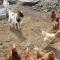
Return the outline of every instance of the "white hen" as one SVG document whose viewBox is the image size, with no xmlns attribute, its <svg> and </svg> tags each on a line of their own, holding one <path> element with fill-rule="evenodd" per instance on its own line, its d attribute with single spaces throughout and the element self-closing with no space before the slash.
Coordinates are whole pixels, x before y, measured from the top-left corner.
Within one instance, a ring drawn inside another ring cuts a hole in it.
<svg viewBox="0 0 60 60">
<path fill-rule="evenodd" d="M 51 38 L 55 37 L 55 34 L 52 34 L 42 30 L 42 34 L 44 38 L 44 41 L 49 40 L 47 39 Z"/>
</svg>

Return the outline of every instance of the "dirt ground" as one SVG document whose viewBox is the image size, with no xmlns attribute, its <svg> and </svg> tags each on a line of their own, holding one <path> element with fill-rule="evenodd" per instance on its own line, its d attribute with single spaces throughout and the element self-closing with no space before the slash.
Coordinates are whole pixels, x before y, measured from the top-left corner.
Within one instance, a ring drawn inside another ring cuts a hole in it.
<svg viewBox="0 0 60 60">
<path fill-rule="evenodd" d="M 26 51 L 26 47 L 28 46 L 29 50 L 33 52 L 35 55 L 35 52 L 34 48 L 37 47 L 41 49 L 46 52 L 52 50 L 51 48 L 50 50 L 48 49 L 45 50 L 45 44 L 47 44 L 47 42 L 45 42 L 44 43 L 43 38 L 41 34 L 40 30 L 44 30 L 48 32 L 49 32 L 53 33 L 51 32 L 52 28 L 52 24 L 50 16 L 50 12 L 47 13 L 43 12 L 39 12 L 32 9 L 31 8 L 30 6 L 23 6 L 21 2 L 18 2 L 15 4 L 9 6 L 15 11 L 13 12 L 17 12 L 17 10 L 22 10 L 24 14 L 24 18 L 22 20 L 21 30 L 17 31 L 12 29 L 10 29 L 8 21 L 8 19 L 4 19 L 0 21 L 0 60 L 6 60 L 7 58 L 8 52 L 11 48 L 13 44 L 16 44 L 16 46 L 20 54 L 23 56 L 25 51 Z M 59 38 L 57 40 L 59 43 Z"/>
</svg>

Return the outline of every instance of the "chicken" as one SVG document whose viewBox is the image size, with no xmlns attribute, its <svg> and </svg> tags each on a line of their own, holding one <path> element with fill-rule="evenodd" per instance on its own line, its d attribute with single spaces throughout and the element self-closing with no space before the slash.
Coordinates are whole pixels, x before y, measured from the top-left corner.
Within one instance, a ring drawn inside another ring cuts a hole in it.
<svg viewBox="0 0 60 60">
<path fill-rule="evenodd" d="M 56 17 L 56 15 L 55 11 L 52 11 L 51 17 L 52 21 L 54 21 Z"/>
<path fill-rule="evenodd" d="M 15 45 L 13 45 L 12 51 L 11 49 L 9 56 L 8 54 L 8 59 L 6 60 L 21 60 L 21 55 L 20 57 L 16 49 Z"/>
<path fill-rule="evenodd" d="M 41 51 L 37 51 L 37 59 L 41 59 L 41 56 L 42 58 L 45 54 L 45 53 Z"/>
<path fill-rule="evenodd" d="M 42 34 L 44 38 L 44 41 L 49 40 L 47 39 L 51 38 L 55 37 L 55 34 L 53 34 L 46 32 L 42 30 Z"/>
<path fill-rule="evenodd" d="M 44 38 L 44 41 L 46 41 L 50 39 L 54 39 L 60 36 L 60 31 L 59 30 L 55 33 L 49 33 L 42 30 L 42 32 L 41 32 Z"/>
<path fill-rule="evenodd" d="M 53 25 L 53 30 L 58 30 L 59 28 L 59 21 L 60 17 L 58 17 L 54 20 Z"/>
<path fill-rule="evenodd" d="M 46 55 L 42 57 L 41 60 L 55 60 L 55 52 L 53 51 L 51 51 L 46 54 L 44 54 Z"/>
<path fill-rule="evenodd" d="M 42 59 L 40 58 L 42 57 L 46 54 L 43 52 L 42 53 L 42 49 L 37 47 L 36 45 L 34 48 L 35 53 L 36 51 L 37 53 L 36 57 L 38 60 Z"/>
<path fill-rule="evenodd" d="M 34 60 L 33 56 L 32 56 L 31 52 L 28 51 L 25 55 L 25 60 Z"/>
</svg>

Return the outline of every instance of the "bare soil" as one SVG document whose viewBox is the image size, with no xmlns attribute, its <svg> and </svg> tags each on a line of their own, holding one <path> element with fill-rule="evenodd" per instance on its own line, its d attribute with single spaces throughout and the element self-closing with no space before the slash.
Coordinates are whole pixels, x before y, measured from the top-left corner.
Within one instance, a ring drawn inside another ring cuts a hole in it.
<svg viewBox="0 0 60 60">
<path fill-rule="evenodd" d="M 31 6 L 25 6 L 21 4 L 23 3 L 19 2 L 18 2 L 15 4 L 9 6 L 15 11 L 13 12 L 17 12 L 18 10 L 22 10 L 24 14 L 24 18 L 22 20 L 21 30 L 17 31 L 13 29 L 10 29 L 9 22 L 8 24 L 8 19 L 2 19 L 0 22 L 0 60 L 6 60 L 7 58 L 8 52 L 11 48 L 13 44 L 16 44 L 17 49 L 22 56 L 24 56 L 24 52 L 26 51 L 26 47 L 28 46 L 29 50 L 33 52 L 34 53 L 35 53 L 34 48 L 36 46 L 40 48 L 41 49 L 46 52 L 52 50 L 52 48 L 48 49 L 50 48 L 45 49 L 45 44 L 47 44 L 47 42 L 45 42 L 44 43 L 43 38 L 41 34 L 40 30 L 44 30 L 48 32 L 52 33 L 51 29 L 52 31 L 52 24 L 51 20 L 50 15 L 51 12 L 46 12 L 48 13 L 43 12 L 39 12 L 32 9 L 31 10 Z M 59 38 L 55 40 L 55 43 L 60 42 L 59 39 Z M 60 53 L 59 51 L 58 53 Z"/>
</svg>

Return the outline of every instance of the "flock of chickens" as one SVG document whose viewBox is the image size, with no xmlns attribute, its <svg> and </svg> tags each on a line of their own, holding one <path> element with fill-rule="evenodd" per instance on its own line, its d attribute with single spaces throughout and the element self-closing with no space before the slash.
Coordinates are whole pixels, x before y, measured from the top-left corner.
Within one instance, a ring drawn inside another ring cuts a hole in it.
<svg viewBox="0 0 60 60">
<path fill-rule="evenodd" d="M 45 53 L 45 52 L 39 51 L 39 49 L 36 51 L 36 56 L 35 57 L 32 55 L 32 52 L 30 52 L 29 50 L 27 50 L 24 57 L 24 60 L 55 60 L 55 55 L 57 54 L 54 51 L 50 51 L 51 52 Z M 8 56 L 7 60 L 22 60 L 21 54 L 19 55 L 19 54 L 14 44 L 12 48 L 10 51 L 9 55 Z M 44 41 L 49 40 L 49 38 L 51 38 L 51 37 L 53 38 L 58 36 L 60 36 L 60 31 L 57 31 L 56 33 L 53 34 L 50 34 L 51 33 L 45 32 L 45 31 L 41 30 L 42 35 L 44 35 Z M 55 30 L 55 27 L 58 27 L 58 25 L 57 24 L 60 22 L 58 20 L 59 20 L 59 17 L 56 18 L 56 16 L 54 11 L 52 13 L 51 17 L 55 25 L 52 26 L 54 27 Z M 58 30 L 59 28 L 56 28 Z M 54 21 L 56 21 L 54 22 Z M 56 23 L 55 22 L 56 22 Z M 57 26 L 56 25 L 57 25 Z"/>
<path fill-rule="evenodd" d="M 60 17 L 58 16 L 57 15 L 55 11 L 52 11 L 51 16 L 51 17 L 53 24 L 53 31 L 56 33 L 49 33 L 45 31 L 42 30 L 42 34 L 44 38 L 44 41 L 49 40 L 49 38 L 55 38 L 59 36 L 60 36 L 59 25 L 59 21 Z"/>
<path fill-rule="evenodd" d="M 55 60 L 55 52 L 53 51 L 49 51 L 51 52 L 45 53 L 43 52 L 38 50 L 37 52 L 36 50 L 36 57 L 33 57 L 31 52 L 29 51 L 26 52 L 24 59 L 27 60 Z M 51 17 L 53 22 L 53 30 L 57 30 L 57 32 L 53 34 L 47 32 L 42 30 L 41 32 L 44 38 L 44 41 L 49 40 L 49 38 L 56 38 L 54 37 L 59 36 L 60 32 L 59 30 L 58 32 L 59 28 L 59 21 L 60 17 L 57 17 L 55 11 L 52 11 Z M 15 46 L 14 44 L 12 48 L 13 49 L 11 49 L 9 54 L 7 60 L 22 60 L 21 55 L 20 56 Z M 8 8 L 9 7 L 9 3 L 6 1 L 8 0 L 4 0 L 4 4 L 3 2 L 4 7 Z M 15 24 L 15 19 L 14 22 Z"/>
<path fill-rule="evenodd" d="M 45 53 L 41 51 L 37 50 L 36 52 L 36 56 L 35 58 L 29 50 L 25 53 L 24 58 L 24 60 L 55 60 L 55 52 L 53 51 L 51 51 L 47 53 Z M 9 54 L 7 60 L 22 60 L 21 54 L 19 54 L 14 44 L 12 48 L 13 49 L 11 49 Z"/>
</svg>

